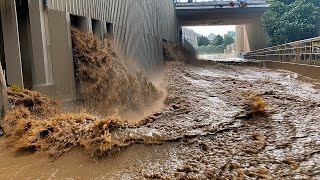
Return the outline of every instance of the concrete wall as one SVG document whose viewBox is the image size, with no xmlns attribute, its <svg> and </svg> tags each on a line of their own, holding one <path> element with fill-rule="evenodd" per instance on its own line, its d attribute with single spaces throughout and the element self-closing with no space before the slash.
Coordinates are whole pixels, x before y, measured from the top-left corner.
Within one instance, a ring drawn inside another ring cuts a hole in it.
<svg viewBox="0 0 320 180">
<path fill-rule="evenodd" d="M 187 29 L 189 28 L 182 27 L 182 37 L 183 35 L 182 39 L 186 39 L 192 46 L 197 47 L 198 47 L 198 39 L 199 35 L 194 31 L 191 29 Z"/>
<path fill-rule="evenodd" d="M 72 41 L 70 31 L 71 31 L 70 18 L 70 14 L 65 12 L 50 10 L 48 10 L 49 21 L 48 26 L 49 24 L 49 34 L 51 38 L 51 46 L 52 60 L 54 83 L 52 86 L 47 88 L 48 94 L 52 95 L 55 97 L 61 97 L 65 101 L 71 101 L 76 98 L 76 89 L 74 71 L 72 52 Z"/>
<path fill-rule="evenodd" d="M 233 44 L 229 44 L 228 47 L 227 45 L 224 51 L 225 54 L 235 54 L 236 52 L 236 43 L 231 43 Z"/>
<path fill-rule="evenodd" d="M 254 66 L 271 69 L 279 69 L 286 70 L 297 73 L 300 75 L 314 79 L 316 79 L 320 80 L 319 71 L 320 73 L 320 66 L 308 65 L 293 63 L 287 62 L 269 61 L 253 61 L 251 62 L 247 62 L 243 63 L 243 65 L 250 66 Z"/>
<path fill-rule="evenodd" d="M 236 28 L 236 53 L 238 54 L 264 48 L 266 47 L 266 35 L 264 30 L 260 19 L 256 19 L 258 20 L 254 20 L 252 23 L 241 25 L 237 25 Z"/>
<path fill-rule="evenodd" d="M 247 34 L 245 30 L 245 25 L 240 25 L 236 26 L 236 42 L 235 40 L 236 46 L 236 54 L 241 54 L 241 53 L 250 51 L 250 48 L 248 40 Z"/>
<path fill-rule="evenodd" d="M 7 79 L 7 83 L 12 84 L 23 86 L 24 86 L 24 83 L 22 71 L 22 66 L 20 48 L 18 25 L 18 23 L 16 9 L 16 5 L 15 0 L 1 0 L 0 2 L 2 26 L 3 39 L 4 49 L 4 55 L 6 63 L 5 70 Z"/>
<path fill-rule="evenodd" d="M 176 33 L 177 27 L 173 1 L 171 0 L 58 0 L 49 0 L 48 7 L 49 9 L 67 12 L 74 15 L 84 16 L 105 22 L 112 23 L 114 32 L 113 35 L 115 44 L 120 52 L 122 52 L 124 56 L 133 59 L 143 66 L 149 73 L 156 71 L 161 64 L 163 59 L 161 43 L 163 39 L 174 41 L 177 39 Z"/>
<path fill-rule="evenodd" d="M 43 5 L 44 0 L 33 0 L 25 1 L 29 10 L 28 14 L 24 17 L 19 17 L 19 11 L 17 15 L 16 0 L 0 0 L 1 14 L 1 21 L 3 36 L 0 37 L 0 56 L 2 64 L 6 66 L 7 83 L 10 85 L 15 84 L 28 87 L 34 89 L 61 100 L 70 101 L 77 99 L 77 93 L 76 89 L 72 56 L 71 29 L 72 24 L 77 26 L 84 32 L 89 33 L 93 33 L 102 40 L 106 33 L 112 35 L 116 47 L 123 56 L 135 61 L 151 74 L 159 70 L 163 63 L 163 56 L 162 43 L 163 39 L 170 41 L 176 41 L 179 37 L 174 5 L 172 0 L 48 0 L 47 6 Z"/>
</svg>

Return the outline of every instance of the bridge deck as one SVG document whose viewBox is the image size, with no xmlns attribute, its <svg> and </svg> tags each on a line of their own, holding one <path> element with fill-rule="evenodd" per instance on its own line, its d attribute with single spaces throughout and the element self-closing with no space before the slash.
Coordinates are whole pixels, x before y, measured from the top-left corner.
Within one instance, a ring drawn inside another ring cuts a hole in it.
<svg viewBox="0 0 320 180">
<path fill-rule="evenodd" d="M 251 23 L 251 22 L 259 20 L 262 13 L 266 11 L 269 6 L 264 0 L 247 0 L 247 7 L 243 8 L 239 8 L 240 2 L 234 1 L 235 4 L 234 7 L 230 7 L 229 0 L 224 1 L 220 1 L 198 2 L 194 2 L 190 3 L 186 2 L 176 2 L 176 12 L 179 19 L 181 25 L 185 26 L 202 25 L 237 25 Z"/>
</svg>

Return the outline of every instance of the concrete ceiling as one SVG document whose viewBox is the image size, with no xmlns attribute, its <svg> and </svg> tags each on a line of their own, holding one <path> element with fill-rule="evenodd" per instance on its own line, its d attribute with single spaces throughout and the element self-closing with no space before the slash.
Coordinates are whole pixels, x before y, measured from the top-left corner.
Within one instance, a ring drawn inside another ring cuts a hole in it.
<svg viewBox="0 0 320 180">
<path fill-rule="evenodd" d="M 217 25 L 236 25 L 247 24 L 255 21 L 259 19 L 262 14 L 267 10 L 268 6 L 263 4 L 262 6 L 258 6 L 243 8 L 235 7 L 233 8 L 229 6 L 224 7 L 206 6 L 194 6 L 176 7 L 176 12 L 181 26 L 194 26 Z"/>
</svg>

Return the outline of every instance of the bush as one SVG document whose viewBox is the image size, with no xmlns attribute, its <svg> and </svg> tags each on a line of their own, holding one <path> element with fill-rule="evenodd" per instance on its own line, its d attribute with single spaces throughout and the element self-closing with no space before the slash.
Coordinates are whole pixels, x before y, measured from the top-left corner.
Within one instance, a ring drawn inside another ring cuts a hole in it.
<svg viewBox="0 0 320 180">
<path fill-rule="evenodd" d="M 198 54 L 219 54 L 224 53 L 225 46 L 223 45 L 216 46 L 212 46 L 208 45 L 210 46 L 203 46 L 197 47 L 197 50 Z"/>
</svg>

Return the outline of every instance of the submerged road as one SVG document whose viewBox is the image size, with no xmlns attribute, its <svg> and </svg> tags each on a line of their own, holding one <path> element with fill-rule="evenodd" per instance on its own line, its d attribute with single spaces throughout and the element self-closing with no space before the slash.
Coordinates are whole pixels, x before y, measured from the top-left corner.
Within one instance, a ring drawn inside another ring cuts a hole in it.
<svg viewBox="0 0 320 180">
<path fill-rule="evenodd" d="M 204 62 L 192 66 L 176 62 L 169 62 L 166 68 L 164 84 L 167 88 L 166 108 L 150 117 L 154 121 L 136 128 L 121 129 L 112 133 L 113 138 L 121 141 L 125 139 L 134 139 L 136 143 L 130 145 L 126 144 L 120 144 L 126 147 L 101 159 L 94 159 L 89 156 L 84 156 L 81 150 L 75 150 L 53 161 L 49 161 L 47 157 L 40 154 L 24 155 L 17 155 L 9 151 L 1 144 L 0 153 L 0 179 L 141 179 L 145 178 L 172 179 L 283 179 L 320 179 L 320 82 L 300 77 L 295 73 L 241 66 Z M 267 103 L 267 113 L 263 115 L 247 116 L 247 107 L 243 94 L 255 94 Z"/>
</svg>

